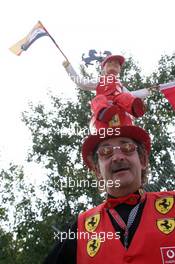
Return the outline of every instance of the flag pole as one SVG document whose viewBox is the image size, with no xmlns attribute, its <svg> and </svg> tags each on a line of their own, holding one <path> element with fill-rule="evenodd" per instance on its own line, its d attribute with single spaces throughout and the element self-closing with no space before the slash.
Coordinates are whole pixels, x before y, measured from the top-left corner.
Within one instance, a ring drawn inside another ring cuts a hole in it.
<svg viewBox="0 0 175 264">
<path fill-rule="evenodd" d="M 41 22 L 42 21 L 38 21 L 42 26 L 47 33 L 48 35 L 51 39 L 55 45 L 61 53 L 66 60 L 69 61 L 67 57 L 63 52 L 59 46 L 58 45 L 54 38 L 53 38 L 47 30 L 43 25 Z"/>
</svg>

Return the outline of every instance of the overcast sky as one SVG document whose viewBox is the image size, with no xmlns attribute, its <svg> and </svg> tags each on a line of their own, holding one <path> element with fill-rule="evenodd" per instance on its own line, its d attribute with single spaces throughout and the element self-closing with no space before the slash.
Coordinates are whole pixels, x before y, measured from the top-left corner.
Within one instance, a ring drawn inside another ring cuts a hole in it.
<svg viewBox="0 0 175 264">
<path fill-rule="evenodd" d="M 0 3 L 0 68 L 1 72 L 0 85 L 0 118 L 1 122 L 0 137 L 0 158 L 1 162 L 5 162 L 13 161 L 20 164 L 25 160 L 27 148 L 30 144 L 30 135 L 24 125 L 20 120 L 21 112 L 27 109 L 27 102 L 30 101 L 36 103 L 40 100 L 47 102 L 47 91 L 50 90 L 59 95 L 67 97 L 73 95 L 75 86 L 69 79 L 62 66 L 63 57 L 55 47 L 48 37 L 44 37 L 38 40 L 31 46 L 27 52 L 23 52 L 19 57 L 14 55 L 9 51 L 9 47 L 22 38 L 26 36 L 39 19 L 58 43 L 74 66 L 77 70 L 81 60 L 81 55 L 91 49 L 95 49 L 99 51 L 109 50 L 115 54 L 125 53 L 132 56 L 139 63 L 145 74 L 151 73 L 156 67 L 161 55 L 166 54 L 170 55 L 175 51 L 174 16 L 175 2 L 172 0 L 163 1 L 149 0 L 124 0 L 120 1 L 116 0 L 100 1 L 90 0 L 86 1 L 50 0 L 35 0 L 25 1 L 19 0 L 13 1 L 7 0 Z"/>
</svg>

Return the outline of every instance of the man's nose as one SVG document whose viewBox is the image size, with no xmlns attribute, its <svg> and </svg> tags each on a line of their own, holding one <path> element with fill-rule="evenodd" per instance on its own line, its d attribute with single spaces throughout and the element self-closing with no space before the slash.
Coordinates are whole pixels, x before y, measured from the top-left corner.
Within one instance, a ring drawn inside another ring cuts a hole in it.
<svg viewBox="0 0 175 264">
<path fill-rule="evenodd" d="M 125 154 L 121 151 L 122 150 L 117 148 L 113 150 L 112 160 L 121 160 L 125 159 Z"/>
</svg>

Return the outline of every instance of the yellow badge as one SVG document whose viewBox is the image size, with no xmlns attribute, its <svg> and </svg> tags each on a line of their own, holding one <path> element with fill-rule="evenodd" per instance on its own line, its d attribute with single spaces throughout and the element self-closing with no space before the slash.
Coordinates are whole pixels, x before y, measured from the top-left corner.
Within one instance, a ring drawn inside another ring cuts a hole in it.
<svg viewBox="0 0 175 264">
<path fill-rule="evenodd" d="M 85 228 L 88 232 L 92 232 L 95 231 L 100 221 L 100 213 L 98 213 L 94 215 L 89 217 L 85 220 Z"/>
<path fill-rule="evenodd" d="M 165 214 L 169 212 L 172 208 L 174 204 L 174 197 L 170 196 L 169 197 L 165 197 L 157 199 L 155 203 L 155 206 L 158 212 L 162 213 L 160 214 Z"/>
<path fill-rule="evenodd" d="M 163 233 L 166 234 L 170 234 L 175 228 L 175 219 L 173 218 L 169 218 L 165 219 L 158 219 L 157 222 L 158 229 Z"/>
<path fill-rule="evenodd" d="M 95 238 L 97 239 L 92 239 L 88 241 L 87 246 L 87 252 L 90 257 L 94 257 L 96 255 L 100 248 L 100 244 L 101 244 L 100 238 Z"/>
<path fill-rule="evenodd" d="M 118 126 L 120 125 L 120 121 L 119 116 L 120 115 L 116 114 L 112 117 L 111 121 L 109 121 L 109 127 L 113 127 Z"/>
</svg>

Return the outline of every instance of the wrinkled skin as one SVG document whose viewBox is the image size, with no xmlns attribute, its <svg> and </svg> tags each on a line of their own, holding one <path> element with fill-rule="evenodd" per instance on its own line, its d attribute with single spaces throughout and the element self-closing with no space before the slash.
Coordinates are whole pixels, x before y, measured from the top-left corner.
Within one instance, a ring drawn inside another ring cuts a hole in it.
<svg viewBox="0 0 175 264">
<path fill-rule="evenodd" d="M 99 180 L 104 180 L 106 183 L 106 192 L 115 197 L 125 196 L 138 190 L 141 185 L 141 175 L 142 169 L 146 169 L 147 163 L 143 158 L 142 162 L 138 154 L 137 150 L 129 155 L 122 153 L 120 149 L 115 149 L 113 155 L 107 158 L 103 158 L 99 157 L 98 159 L 98 163 L 96 167 L 96 175 Z M 119 146 L 123 143 L 128 142 L 136 143 L 132 139 L 123 137 L 117 137 L 113 138 L 107 139 L 101 142 L 99 146 L 106 145 Z M 118 188 L 118 181 L 121 184 Z M 113 184 L 110 183 L 113 182 Z"/>
</svg>

